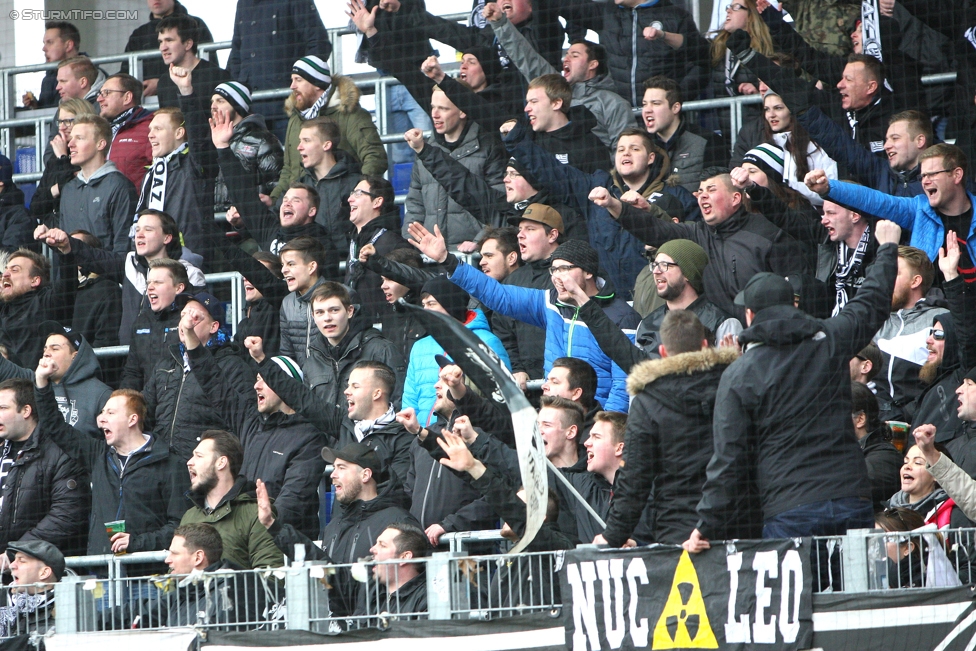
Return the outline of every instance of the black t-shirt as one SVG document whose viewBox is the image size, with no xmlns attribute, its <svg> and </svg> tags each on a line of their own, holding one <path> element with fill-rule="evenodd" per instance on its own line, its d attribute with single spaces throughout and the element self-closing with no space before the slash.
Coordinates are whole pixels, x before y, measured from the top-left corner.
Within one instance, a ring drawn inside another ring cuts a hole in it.
<svg viewBox="0 0 976 651">
<path fill-rule="evenodd" d="M 970 232 L 974 214 L 972 205 L 969 210 L 959 215 L 949 216 L 937 211 L 936 213 L 942 221 L 947 231 L 955 231 L 961 253 L 958 269 L 959 273 L 967 283 L 976 283 L 976 266 L 970 256 L 967 246 L 966 238 Z M 942 281 L 941 275 L 941 271 L 939 275 Z"/>
</svg>

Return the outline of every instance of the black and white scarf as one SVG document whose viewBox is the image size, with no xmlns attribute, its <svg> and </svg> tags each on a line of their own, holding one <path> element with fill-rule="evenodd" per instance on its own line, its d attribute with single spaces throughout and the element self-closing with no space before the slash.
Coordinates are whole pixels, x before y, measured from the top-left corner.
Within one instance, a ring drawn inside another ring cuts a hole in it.
<svg viewBox="0 0 976 651">
<path fill-rule="evenodd" d="M 6 638 L 16 633 L 23 633 L 27 631 L 17 631 L 17 621 L 19 617 L 24 616 L 26 621 L 30 615 L 46 609 L 53 614 L 54 602 L 54 592 L 50 591 L 33 594 L 10 591 L 8 599 L 9 605 L 0 607 L 0 637 Z M 34 622 L 42 618 L 38 616 L 29 619 Z"/>
<path fill-rule="evenodd" d="M 154 210 L 165 211 L 165 206 L 168 170 L 168 163 L 175 156 L 188 152 L 189 147 L 188 143 L 184 143 L 166 156 L 154 158 L 144 181 L 138 205 L 143 205 L 143 200 L 148 196 L 146 208 Z"/>
<path fill-rule="evenodd" d="M 838 262 L 835 279 L 836 302 L 831 316 L 836 316 L 849 300 L 848 290 L 852 285 L 851 281 L 857 277 L 863 265 L 864 258 L 869 246 L 871 234 L 871 229 L 869 225 L 862 234 L 857 246 L 852 255 L 846 243 L 842 242 L 838 243 Z"/>
<path fill-rule="evenodd" d="M 862 0 L 861 7 L 862 49 L 862 53 L 876 58 L 880 61 L 883 61 L 881 36 L 880 31 L 880 13 L 878 4 L 878 0 Z"/>
<path fill-rule="evenodd" d="M 316 101 L 312 106 L 307 109 L 301 111 L 303 121 L 317 118 L 321 109 L 328 103 L 331 87 L 331 85 Z"/>
<path fill-rule="evenodd" d="M 354 430 L 357 440 L 360 442 L 374 430 L 395 421 L 396 414 L 391 402 L 386 413 L 380 417 L 374 420 L 363 420 L 354 422 Z"/>
<path fill-rule="evenodd" d="M 110 123 L 112 130 L 113 142 L 115 137 L 120 129 L 134 112 L 136 107 L 133 107 L 121 113 L 111 120 Z"/>
</svg>

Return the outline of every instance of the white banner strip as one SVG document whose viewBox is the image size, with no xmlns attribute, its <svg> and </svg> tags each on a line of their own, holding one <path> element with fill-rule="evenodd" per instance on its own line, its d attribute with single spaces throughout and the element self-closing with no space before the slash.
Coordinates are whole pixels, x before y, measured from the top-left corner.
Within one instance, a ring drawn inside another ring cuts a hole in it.
<svg viewBox="0 0 976 651">
<path fill-rule="evenodd" d="M 813 612 L 814 631 L 819 632 L 868 629 L 901 626 L 913 626 L 952 623 L 973 604 L 963 602 L 943 604 L 831 612 Z"/>
</svg>

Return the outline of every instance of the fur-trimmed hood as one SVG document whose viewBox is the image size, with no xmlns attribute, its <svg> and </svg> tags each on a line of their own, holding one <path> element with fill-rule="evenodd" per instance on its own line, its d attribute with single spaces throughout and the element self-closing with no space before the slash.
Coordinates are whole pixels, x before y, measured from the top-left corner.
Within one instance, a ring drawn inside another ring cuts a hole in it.
<svg viewBox="0 0 976 651">
<path fill-rule="evenodd" d="M 352 79 L 343 75 L 332 75 L 332 85 L 329 91 L 329 98 L 325 108 L 337 108 L 344 113 L 352 113 L 360 107 L 361 92 Z M 289 118 L 295 111 L 294 92 L 286 98 L 284 103 L 285 111 Z"/>
<path fill-rule="evenodd" d="M 627 389 L 631 395 L 636 395 L 642 391 L 649 385 L 665 376 L 680 375 L 690 376 L 712 370 L 719 366 L 726 367 L 739 357 L 739 352 L 733 348 L 707 348 L 700 351 L 684 353 L 659 359 L 644 361 L 634 367 L 628 378 Z"/>
</svg>

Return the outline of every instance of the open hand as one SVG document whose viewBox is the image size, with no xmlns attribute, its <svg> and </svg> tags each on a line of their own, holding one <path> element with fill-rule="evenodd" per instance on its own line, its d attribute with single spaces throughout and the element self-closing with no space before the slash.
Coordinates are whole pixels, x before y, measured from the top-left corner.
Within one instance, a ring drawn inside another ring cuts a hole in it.
<svg viewBox="0 0 976 651">
<path fill-rule="evenodd" d="M 259 522 L 267 528 L 270 528 L 275 521 L 272 509 L 271 502 L 265 483 L 260 478 L 255 481 L 256 489 L 256 498 L 258 510 L 258 516 Z"/>
<path fill-rule="evenodd" d="M 958 277 L 958 265 L 961 257 L 961 253 L 956 232 L 950 230 L 946 235 L 946 246 L 939 248 L 938 264 L 946 280 L 952 280 Z"/>
<path fill-rule="evenodd" d="M 447 245 L 437 225 L 435 224 L 433 234 L 429 231 L 419 222 L 412 222 L 408 228 L 408 233 L 411 238 L 410 243 L 414 246 L 421 252 L 437 263 L 444 263 L 447 259 Z"/>
</svg>

